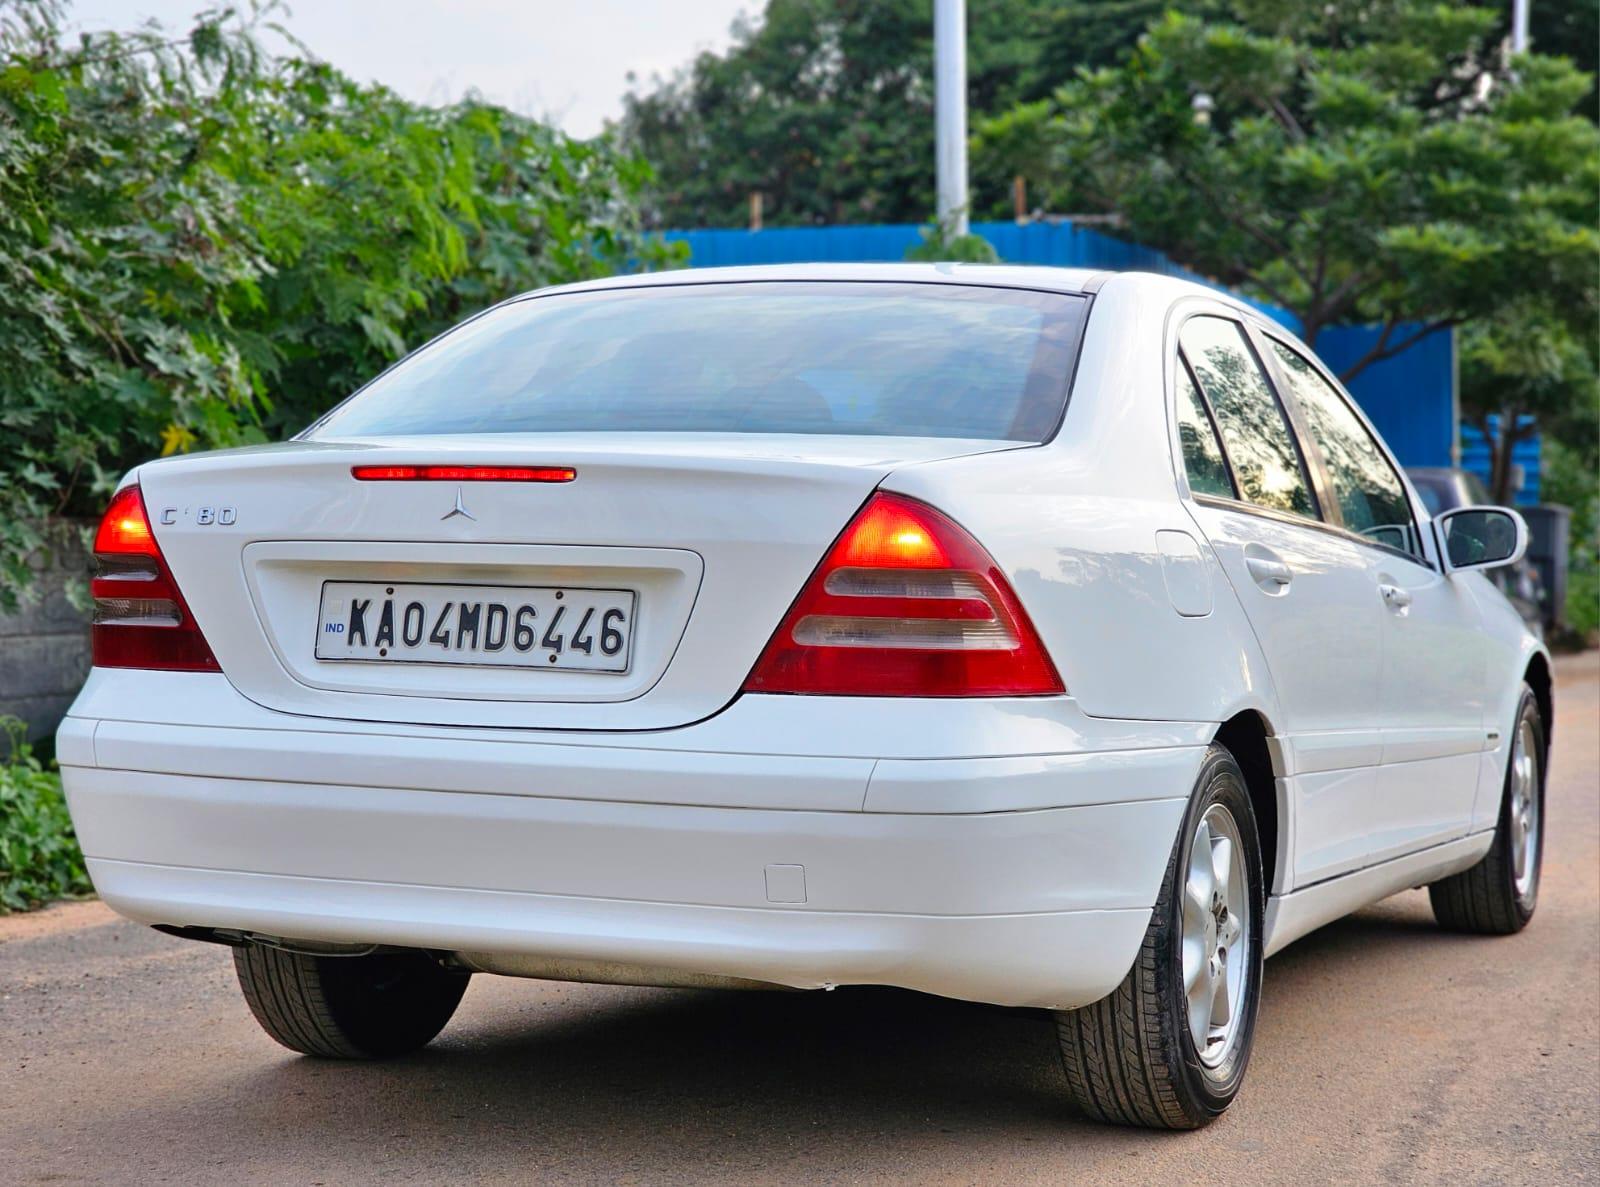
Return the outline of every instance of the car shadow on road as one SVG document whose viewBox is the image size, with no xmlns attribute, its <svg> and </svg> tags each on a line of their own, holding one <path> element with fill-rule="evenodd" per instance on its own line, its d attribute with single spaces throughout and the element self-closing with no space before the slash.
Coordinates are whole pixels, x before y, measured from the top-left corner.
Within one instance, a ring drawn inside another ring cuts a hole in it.
<svg viewBox="0 0 1600 1187">
<path fill-rule="evenodd" d="M 1066 1105 L 1049 1016 L 1039 1011 L 1000 1009 L 886 989 L 850 989 L 827 993 L 754 993 L 562 986 L 480 978 L 445 1036 L 416 1056 L 381 1064 L 339 1064 L 273 1055 L 263 1039 L 262 1063 L 228 1091 L 227 1131 L 234 1135 L 269 1133 L 333 1153 L 380 1141 L 408 1159 L 470 1155 L 473 1164 L 533 1159 L 545 1167 L 576 1159 L 597 1173 L 627 1176 L 704 1157 L 708 1175 L 768 1165 L 743 1149 L 741 1136 L 760 1135 L 761 1158 L 816 1159 L 835 1173 L 894 1173 L 873 1148 L 886 1133 L 934 1144 L 981 1135 L 1107 1154 L 1126 1141 L 1127 1131 L 1091 1125 Z M 1293 992 L 1297 983 L 1360 984 L 1373 967 L 1415 959 L 1419 942 L 1461 943 L 1434 928 L 1423 907 L 1393 900 L 1314 933 L 1267 964 L 1268 993 Z M 1248 1090 L 1251 1095 L 1286 1090 L 1263 1065 Z M 1260 1042 L 1273 1043 L 1271 1009 L 1266 1011 Z M 1343 1025 L 1337 1009 L 1324 1020 L 1330 1029 Z M 194 1138 L 195 1117 L 182 1122 Z"/>
<path fill-rule="evenodd" d="M 705 1147 L 733 1134 L 760 1132 L 765 1145 L 854 1143 L 885 1131 L 926 1130 L 935 1136 L 965 1127 L 1024 1127 L 1047 1135 L 1076 1120 L 1062 1098 L 1048 1018 L 1039 1012 L 1004 1010 L 892 990 L 852 989 L 823 994 L 692 991 L 575 987 L 543 993 L 512 983 L 472 988 L 457 1022 L 433 1046 L 413 1057 L 381 1065 L 338 1065 L 269 1056 L 236 1099 L 268 1101 L 295 1094 L 318 1114 L 317 1100 L 360 1098 L 364 1123 L 403 1126 L 414 1139 L 417 1116 L 437 1116 L 442 1140 L 519 1144 L 534 1132 L 549 1154 L 621 1149 L 647 1168 L 655 1157 L 681 1164 L 685 1146 Z M 475 1009 L 479 988 L 493 990 L 492 1009 Z M 517 1009 L 518 989 L 526 989 L 529 1003 Z"/>
</svg>

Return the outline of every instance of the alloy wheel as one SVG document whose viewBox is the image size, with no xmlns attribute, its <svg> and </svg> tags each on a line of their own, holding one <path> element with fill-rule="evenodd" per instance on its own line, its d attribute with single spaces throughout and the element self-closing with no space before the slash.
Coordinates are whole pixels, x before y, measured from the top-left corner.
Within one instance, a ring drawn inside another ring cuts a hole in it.
<svg viewBox="0 0 1600 1187">
<path fill-rule="evenodd" d="M 1253 921 L 1241 834 L 1233 815 L 1222 804 L 1212 804 L 1200 818 L 1192 842 L 1184 886 L 1182 917 L 1182 971 L 1190 1032 L 1201 1061 L 1209 1070 L 1223 1065 L 1242 1035 L 1241 1014 L 1246 995 Z"/>
<path fill-rule="evenodd" d="M 1540 815 L 1537 745 L 1532 722 L 1525 718 L 1518 725 L 1511 758 L 1509 823 L 1514 885 L 1517 899 L 1526 904 L 1533 896 L 1537 882 Z"/>
</svg>

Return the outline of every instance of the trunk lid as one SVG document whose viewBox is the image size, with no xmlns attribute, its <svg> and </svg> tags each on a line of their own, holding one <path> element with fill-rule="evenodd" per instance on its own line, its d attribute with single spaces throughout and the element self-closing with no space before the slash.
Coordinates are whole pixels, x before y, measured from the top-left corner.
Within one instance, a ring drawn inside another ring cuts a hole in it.
<svg viewBox="0 0 1600 1187">
<path fill-rule="evenodd" d="M 606 730 L 667 728 L 710 716 L 730 701 L 819 558 L 872 490 L 895 468 L 951 457 L 1023 447 L 1021 443 L 924 438 L 651 433 L 508 435 L 295 443 L 150 463 L 137 472 L 158 541 L 227 678 L 244 696 L 273 709 L 312 716 L 422 724 Z M 438 588 L 538 589 L 547 609 L 554 590 L 599 591 L 633 615 L 625 671 L 543 670 L 544 650 L 530 652 L 527 665 L 489 667 L 471 663 L 333 662 L 316 654 L 325 582 L 331 591 Z M 356 481 L 352 466 L 371 465 L 570 465 L 578 474 L 570 483 L 462 481 Z"/>
</svg>

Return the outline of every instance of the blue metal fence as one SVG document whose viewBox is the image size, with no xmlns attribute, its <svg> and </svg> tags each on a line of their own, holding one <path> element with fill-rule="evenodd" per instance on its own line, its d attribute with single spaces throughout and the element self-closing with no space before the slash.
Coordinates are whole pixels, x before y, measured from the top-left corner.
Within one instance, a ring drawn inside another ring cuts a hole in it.
<svg viewBox="0 0 1600 1187">
<path fill-rule="evenodd" d="M 1398 356 L 1369 366 L 1348 385 L 1404 465 L 1411 466 L 1450 466 L 1457 440 L 1456 371 L 1452 331 L 1434 333 Z M 715 229 L 666 232 L 666 238 L 687 244 L 692 267 L 809 262 L 899 262 L 919 240 L 921 228 L 911 223 L 761 230 Z M 970 229 L 991 243 L 1006 262 L 1085 268 L 1152 271 L 1221 287 L 1179 266 L 1158 251 L 1066 222 L 1037 221 L 1029 223 L 979 222 Z M 1369 351 L 1380 330 L 1372 326 L 1344 326 L 1325 330 L 1318 336 L 1317 351 L 1333 371 L 1340 372 Z M 1529 483 L 1519 501 L 1536 502 L 1540 446 L 1536 438 L 1519 445 L 1516 460 L 1526 468 Z M 1487 450 L 1478 434 L 1462 434 L 1461 464 L 1487 477 Z M 1249 302 L 1298 333 L 1300 326 L 1291 313 L 1253 300 Z"/>
<path fill-rule="evenodd" d="M 1541 500 L 1541 444 L 1538 435 L 1518 442 L 1513 446 L 1511 461 L 1523 469 L 1523 484 L 1513 500 L 1518 505 L 1537 505 Z M 1488 443 L 1479 429 L 1472 425 L 1463 425 L 1461 429 L 1461 466 L 1488 480 L 1491 461 Z M 1498 418 L 1491 418 L 1491 424 L 1497 428 Z"/>
</svg>

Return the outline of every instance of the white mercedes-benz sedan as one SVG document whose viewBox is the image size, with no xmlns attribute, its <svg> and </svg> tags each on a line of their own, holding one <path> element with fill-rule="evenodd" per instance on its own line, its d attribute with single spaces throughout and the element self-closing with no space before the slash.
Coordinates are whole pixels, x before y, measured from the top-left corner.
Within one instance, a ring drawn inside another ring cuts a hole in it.
<svg viewBox="0 0 1600 1187">
<path fill-rule="evenodd" d="M 466 322 L 392 367 L 289 443 L 142 464 L 122 482 L 97 533 L 93 672 L 58 734 L 64 784 L 95 886 L 113 909 L 172 934 L 231 945 L 248 1007 L 273 1039 L 311 1056 L 378 1057 L 414 1050 L 441 1031 L 473 973 L 649 985 L 820 988 L 878 984 L 1055 1013 L 1068 1095 L 1094 1118 L 1190 1128 L 1216 1117 L 1240 1090 L 1268 954 L 1361 905 L 1426 884 L 1439 922 L 1461 932 L 1514 933 L 1530 919 L 1538 891 L 1552 688 L 1548 656 L 1481 570 L 1520 558 L 1527 528 L 1513 511 L 1468 506 L 1431 519 L 1368 421 L 1309 349 L 1244 303 L 1171 277 L 1014 267 L 885 265 L 706 270 L 603 280 L 516 297 Z"/>
</svg>

